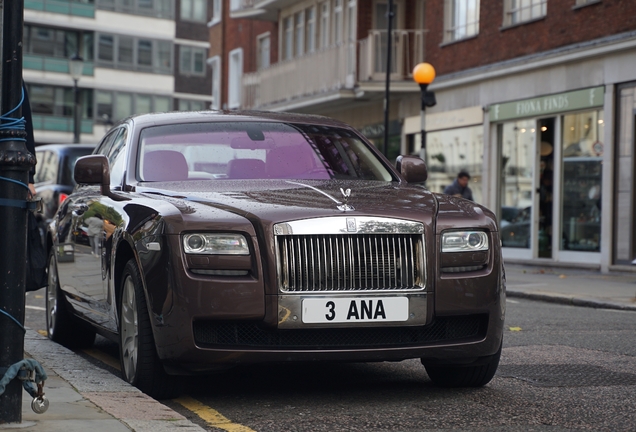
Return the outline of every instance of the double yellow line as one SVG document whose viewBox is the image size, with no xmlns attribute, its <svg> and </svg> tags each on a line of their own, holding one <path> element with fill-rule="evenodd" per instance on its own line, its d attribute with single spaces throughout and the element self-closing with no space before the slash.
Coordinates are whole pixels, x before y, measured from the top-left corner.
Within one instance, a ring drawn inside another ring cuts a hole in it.
<svg viewBox="0 0 636 432">
<path fill-rule="evenodd" d="M 217 411 L 188 396 L 184 396 L 173 400 L 198 416 L 210 426 L 230 432 L 255 432 L 253 429 L 233 422 Z M 82 351 L 88 355 L 117 370 L 121 371 L 119 361 L 111 356 L 103 352 L 96 349 L 86 349 Z"/>
</svg>

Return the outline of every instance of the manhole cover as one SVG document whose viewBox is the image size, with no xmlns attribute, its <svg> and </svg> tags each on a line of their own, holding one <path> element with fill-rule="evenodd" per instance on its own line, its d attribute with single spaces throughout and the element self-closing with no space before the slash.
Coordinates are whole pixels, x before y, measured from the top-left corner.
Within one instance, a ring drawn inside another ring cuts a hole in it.
<svg viewBox="0 0 636 432">
<path fill-rule="evenodd" d="M 636 375 L 628 373 L 616 372 L 598 366 L 579 364 L 534 364 L 530 365 L 500 365 L 497 372 L 498 376 L 508 378 L 513 378 L 525 381 L 537 386 L 556 387 L 577 387 L 600 386 L 627 386 L 636 385 Z"/>
</svg>

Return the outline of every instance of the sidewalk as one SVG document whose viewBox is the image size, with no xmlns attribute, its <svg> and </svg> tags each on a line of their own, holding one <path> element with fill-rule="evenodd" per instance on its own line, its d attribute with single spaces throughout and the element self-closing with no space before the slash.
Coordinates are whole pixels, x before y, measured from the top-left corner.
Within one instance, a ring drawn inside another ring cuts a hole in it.
<svg viewBox="0 0 636 432">
<path fill-rule="evenodd" d="M 119 378 L 101 369 L 69 350 L 51 341 L 32 330 L 28 330 L 25 339 L 25 355 L 35 358 L 43 365 L 49 375 L 44 390 L 50 402 L 49 410 L 44 415 L 36 415 L 30 408 L 31 399 L 27 393 L 23 393 L 22 424 L 0 425 L 0 430 L 16 430 L 30 432 L 84 432 L 88 430 L 92 432 L 167 432 L 177 429 L 182 432 L 203 432 L 203 429 L 176 412 L 142 393 Z M 506 266 L 507 296 L 582 306 L 636 311 L 636 274 L 601 274 L 596 271 L 529 266 L 510 264 Z"/>
<path fill-rule="evenodd" d="M 604 274 L 591 270 L 529 266 L 513 264 L 506 264 L 507 292 L 508 297 L 519 297 L 537 300 L 588 307 L 636 311 L 636 273 L 616 273 Z"/>
<path fill-rule="evenodd" d="M 44 392 L 50 403 L 48 411 L 40 415 L 34 413 L 31 408 L 31 397 L 23 391 L 22 423 L 9 425 L 0 424 L 0 430 L 12 430 L 30 432 L 131 432 L 165 432 L 177 430 L 181 432 L 204 432 L 205 430 L 178 413 L 142 393 L 137 389 L 110 373 L 101 369 L 69 350 L 51 341 L 29 328 L 25 337 L 25 355 L 38 360 L 46 370 L 48 377 L 44 387 Z"/>
</svg>

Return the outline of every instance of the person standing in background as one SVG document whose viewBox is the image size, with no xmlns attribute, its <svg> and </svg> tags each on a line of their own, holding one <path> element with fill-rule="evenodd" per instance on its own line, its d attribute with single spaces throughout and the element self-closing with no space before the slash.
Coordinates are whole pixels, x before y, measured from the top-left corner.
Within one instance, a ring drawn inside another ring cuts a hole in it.
<svg viewBox="0 0 636 432">
<path fill-rule="evenodd" d="M 469 173 L 465 171 L 460 171 L 455 180 L 451 185 L 447 186 L 444 190 L 444 194 L 446 194 L 461 197 L 469 200 L 474 201 L 472 193 L 472 190 L 468 187 L 468 183 L 470 179 Z"/>
</svg>

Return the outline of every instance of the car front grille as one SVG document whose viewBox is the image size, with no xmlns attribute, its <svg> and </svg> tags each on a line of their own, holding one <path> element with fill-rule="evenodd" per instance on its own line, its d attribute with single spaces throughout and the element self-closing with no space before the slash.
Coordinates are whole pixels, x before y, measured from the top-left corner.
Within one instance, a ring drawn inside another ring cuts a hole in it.
<svg viewBox="0 0 636 432">
<path fill-rule="evenodd" d="M 339 235 L 277 235 L 277 247 L 279 270 L 279 286 L 281 291 L 286 293 L 303 292 L 335 292 L 401 290 L 423 290 L 424 284 L 423 235 L 405 234 L 343 234 Z"/>
<path fill-rule="evenodd" d="M 250 348 L 299 350 L 304 349 L 338 349 L 347 348 L 354 349 L 412 347 L 442 342 L 482 340 L 486 334 L 488 322 L 488 314 L 447 317 L 437 317 L 431 325 L 410 327 L 376 327 L 305 329 L 282 330 L 263 327 L 257 323 L 249 322 L 231 323 L 207 320 L 194 322 L 193 326 L 195 342 L 198 346 L 205 348 L 224 347 L 241 347 Z"/>
</svg>

